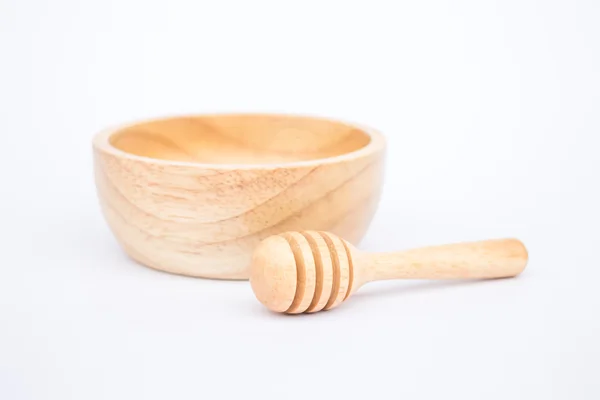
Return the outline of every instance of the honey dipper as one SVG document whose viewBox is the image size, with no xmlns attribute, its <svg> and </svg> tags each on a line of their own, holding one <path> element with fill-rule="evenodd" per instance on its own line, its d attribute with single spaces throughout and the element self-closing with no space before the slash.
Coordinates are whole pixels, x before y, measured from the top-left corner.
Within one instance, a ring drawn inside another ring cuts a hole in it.
<svg viewBox="0 0 600 400">
<path fill-rule="evenodd" d="M 250 282 L 255 295 L 260 302 L 272 311 L 291 314 L 315 312 L 335 308 L 367 282 L 390 279 L 476 279 L 512 277 L 522 273 L 527 263 L 528 255 L 523 243 L 516 239 L 498 239 L 419 248 L 395 253 L 367 253 L 359 251 L 346 241 L 328 232 L 305 231 L 301 232 L 288 232 L 266 238 L 256 248 L 252 257 Z"/>
</svg>

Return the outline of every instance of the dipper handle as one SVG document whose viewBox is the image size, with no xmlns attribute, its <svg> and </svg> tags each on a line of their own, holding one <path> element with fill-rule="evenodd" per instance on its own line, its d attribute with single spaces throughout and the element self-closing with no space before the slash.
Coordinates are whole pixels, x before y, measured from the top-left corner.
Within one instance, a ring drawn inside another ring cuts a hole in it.
<svg viewBox="0 0 600 400">
<path fill-rule="evenodd" d="M 521 273 L 527 264 L 528 254 L 523 243 L 516 239 L 496 239 L 492 240 L 452 244 L 420 248 L 394 253 L 362 254 L 360 265 L 365 282 L 378 280 L 395 279 L 476 279 L 512 277 Z"/>
</svg>

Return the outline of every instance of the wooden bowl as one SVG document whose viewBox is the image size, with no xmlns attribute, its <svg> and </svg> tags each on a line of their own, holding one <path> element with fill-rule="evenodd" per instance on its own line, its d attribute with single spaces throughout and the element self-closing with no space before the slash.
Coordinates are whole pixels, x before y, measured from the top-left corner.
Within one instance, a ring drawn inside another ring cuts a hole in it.
<svg viewBox="0 0 600 400">
<path fill-rule="evenodd" d="M 259 242 L 268 236 L 290 230 L 327 230 L 355 244 L 362 238 L 376 210 L 382 186 L 385 140 L 374 130 L 343 122 L 304 116 L 247 114 L 174 117 L 140 122 L 101 132 L 94 137 L 95 180 L 102 210 L 110 228 L 128 255 L 144 265 L 177 274 L 222 279 L 248 279 L 252 251 Z"/>
</svg>

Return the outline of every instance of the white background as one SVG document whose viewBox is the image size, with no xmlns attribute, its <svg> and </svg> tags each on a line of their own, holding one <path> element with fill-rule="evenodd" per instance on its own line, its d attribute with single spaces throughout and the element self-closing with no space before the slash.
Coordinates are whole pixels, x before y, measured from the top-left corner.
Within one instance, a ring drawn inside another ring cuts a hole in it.
<svg viewBox="0 0 600 400">
<path fill-rule="evenodd" d="M 268 1 L 0 0 L 1 267 L 0 286 L 0 399 L 212 399 L 219 398 L 302 399 L 314 398 L 499 399 L 600 399 L 599 191 L 600 179 L 600 1 L 584 1 Z M 369 250 L 394 250 L 448 242 L 514 236 L 524 241 L 530 251 L 530 266 L 518 279 L 472 283 L 406 282 L 372 283 L 334 311 L 293 318 L 271 314 L 255 300 L 247 282 L 213 281 L 180 277 L 147 269 L 126 258 L 107 228 L 97 205 L 91 162 L 92 134 L 110 125 L 161 115 L 231 111 L 283 112 L 329 116 L 373 126 L 383 132 L 390 142 L 386 184 L 378 213 L 360 247 Z"/>
</svg>

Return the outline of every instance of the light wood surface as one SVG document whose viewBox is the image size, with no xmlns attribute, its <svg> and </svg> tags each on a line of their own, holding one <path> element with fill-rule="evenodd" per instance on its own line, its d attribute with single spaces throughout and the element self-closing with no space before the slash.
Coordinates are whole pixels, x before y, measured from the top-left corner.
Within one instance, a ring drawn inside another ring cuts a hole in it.
<svg viewBox="0 0 600 400">
<path fill-rule="evenodd" d="M 343 122 L 314 117 L 246 114 L 232 115 L 214 115 L 186 116 L 152 120 L 115 128 L 99 133 L 94 140 L 95 179 L 101 207 L 110 228 L 124 249 L 133 259 L 153 268 L 184 275 L 225 279 L 248 279 L 252 252 L 262 239 L 283 232 L 311 229 L 332 231 L 357 244 L 365 232 L 377 207 L 382 184 L 385 142 L 375 130 Z"/>
<path fill-rule="evenodd" d="M 526 267 L 528 256 L 525 246 L 518 239 L 501 239 L 434 246 L 393 253 L 374 254 L 361 252 L 346 241 L 331 233 L 319 231 L 288 232 L 267 238 L 260 243 L 253 255 L 250 281 L 257 299 L 272 311 L 292 314 L 328 310 L 337 306 L 367 282 L 390 279 L 484 279 L 514 277 L 521 273 Z"/>
</svg>

